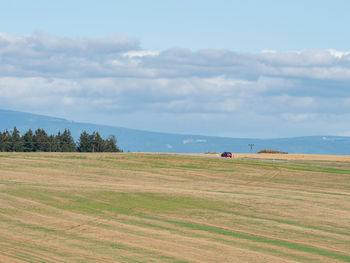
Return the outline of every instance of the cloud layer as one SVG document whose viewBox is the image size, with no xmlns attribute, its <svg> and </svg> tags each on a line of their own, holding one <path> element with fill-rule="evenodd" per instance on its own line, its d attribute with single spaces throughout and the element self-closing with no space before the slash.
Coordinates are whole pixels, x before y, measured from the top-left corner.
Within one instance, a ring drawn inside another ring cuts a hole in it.
<svg viewBox="0 0 350 263">
<path fill-rule="evenodd" d="M 124 36 L 117 35 L 99 39 L 86 38 L 82 39 L 57 38 L 40 32 L 29 35 L 19 36 L 0 34 L 0 107 L 53 115 L 84 121 L 147 129 L 178 132 L 247 137 L 264 137 L 325 134 L 350 135 L 350 127 L 347 123 L 350 115 L 350 53 L 331 50 L 309 50 L 286 52 L 279 52 L 266 50 L 259 53 L 239 53 L 228 50 L 204 50 L 193 52 L 187 49 L 172 49 L 159 52 L 142 50 L 138 41 Z"/>
</svg>

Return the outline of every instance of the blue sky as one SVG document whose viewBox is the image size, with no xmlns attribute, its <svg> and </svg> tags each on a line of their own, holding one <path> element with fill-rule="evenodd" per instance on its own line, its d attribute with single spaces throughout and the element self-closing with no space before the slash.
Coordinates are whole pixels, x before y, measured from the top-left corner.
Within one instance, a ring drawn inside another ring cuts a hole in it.
<svg viewBox="0 0 350 263">
<path fill-rule="evenodd" d="M 222 1 L 157 1 L 90 1 L 0 1 L 0 108 L 25 111 L 67 118 L 73 120 L 158 131 L 238 137 L 286 137 L 308 135 L 350 135 L 350 46 L 350 34 L 348 34 L 350 1 Z"/>
<path fill-rule="evenodd" d="M 232 0 L 165 0 L 153 0 L 149 1 L 133 0 L 124 1 L 112 0 L 72 0 L 51 1 L 43 0 L 23 1 L 14 0 L 10 1 L 0 1 L 1 5 L 0 28 L 2 32 L 19 35 L 31 33 L 37 30 L 41 30 L 56 36 L 73 37 L 104 37 L 111 34 L 121 34 L 141 40 L 142 48 L 160 50 L 177 47 L 188 48 L 195 50 L 206 48 L 227 48 L 239 51 L 257 52 L 263 49 L 271 49 L 284 51 L 304 49 L 328 49 L 347 50 L 350 39 L 350 35 L 346 33 L 350 20 L 348 13 L 350 9 L 350 2 L 345 0 L 340 1 L 290 0 L 283 1 L 273 0 L 238 1 Z"/>
</svg>

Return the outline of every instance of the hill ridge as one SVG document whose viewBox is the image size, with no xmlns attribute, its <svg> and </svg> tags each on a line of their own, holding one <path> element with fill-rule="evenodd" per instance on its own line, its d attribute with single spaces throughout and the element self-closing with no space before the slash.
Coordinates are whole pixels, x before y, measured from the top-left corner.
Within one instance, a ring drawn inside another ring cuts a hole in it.
<svg viewBox="0 0 350 263">
<path fill-rule="evenodd" d="M 249 152 L 248 143 L 255 143 L 254 152 L 264 149 L 273 149 L 291 153 L 330 154 L 336 154 L 345 155 L 350 154 L 350 137 L 340 136 L 329 136 L 325 135 L 315 136 L 305 136 L 286 138 L 260 139 L 254 138 L 239 138 L 208 136 L 191 134 L 180 134 L 150 131 L 96 124 L 71 121 L 67 119 L 11 110 L 0 109 L 0 131 L 7 129 L 11 131 L 15 125 L 22 132 L 31 129 L 43 128 L 49 133 L 55 134 L 59 130 L 70 129 L 74 138 L 77 140 L 80 134 L 84 129 L 88 132 L 98 131 L 104 138 L 112 134 L 116 136 L 119 146 L 125 151 L 156 152 L 164 152 L 195 153 L 228 151 L 245 153 Z"/>
</svg>

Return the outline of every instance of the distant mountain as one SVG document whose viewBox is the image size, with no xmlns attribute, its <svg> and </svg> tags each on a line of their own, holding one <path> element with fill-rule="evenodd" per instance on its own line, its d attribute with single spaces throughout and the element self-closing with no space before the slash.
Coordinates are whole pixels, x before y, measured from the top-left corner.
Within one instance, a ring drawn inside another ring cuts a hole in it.
<svg viewBox="0 0 350 263">
<path fill-rule="evenodd" d="M 71 130 L 73 137 L 77 140 L 81 132 L 85 130 L 90 133 L 97 131 L 104 137 L 111 135 L 115 135 L 117 139 L 117 144 L 125 151 L 129 150 L 134 152 L 138 151 L 147 152 L 191 153 L 220 152 L 227 151 L 244 153 L 249 152 L 248 144 L 254 143 L 254 152 L 264 149 L 273 149 L 291 153 L 330 154 L 336 154 L 345 155 L 350 154 L 350 137 L 330 136 L 312 136 L 291 138 L 273 139 L 260 139 L 234 138 L 207 136 L 191 135 L 186 135 L 152 132 L 125 128 L 75 122 L 64 119 L 8 110 L 0 110 L 0 131 L 7 129 L 12 130 L 15 125 L 22 132 L 31 129 L 43 128 L 50 134 L 54 134 L 67 128 Z"/>
</svg>

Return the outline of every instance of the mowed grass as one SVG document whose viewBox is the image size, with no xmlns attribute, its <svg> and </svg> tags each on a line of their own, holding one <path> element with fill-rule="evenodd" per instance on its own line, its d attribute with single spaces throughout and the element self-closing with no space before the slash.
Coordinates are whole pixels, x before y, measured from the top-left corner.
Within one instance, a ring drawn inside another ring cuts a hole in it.
<svg viewBox="0 0 350 263">
<path fill-rule="evenodd" d="M 0 262 L 350 262 L 350 168 L 317 166 L 301 164 L 293 164 L 158 154 L 117 153 L 112 154 L 42 153 L 0 153 Z"/>
</svg>

